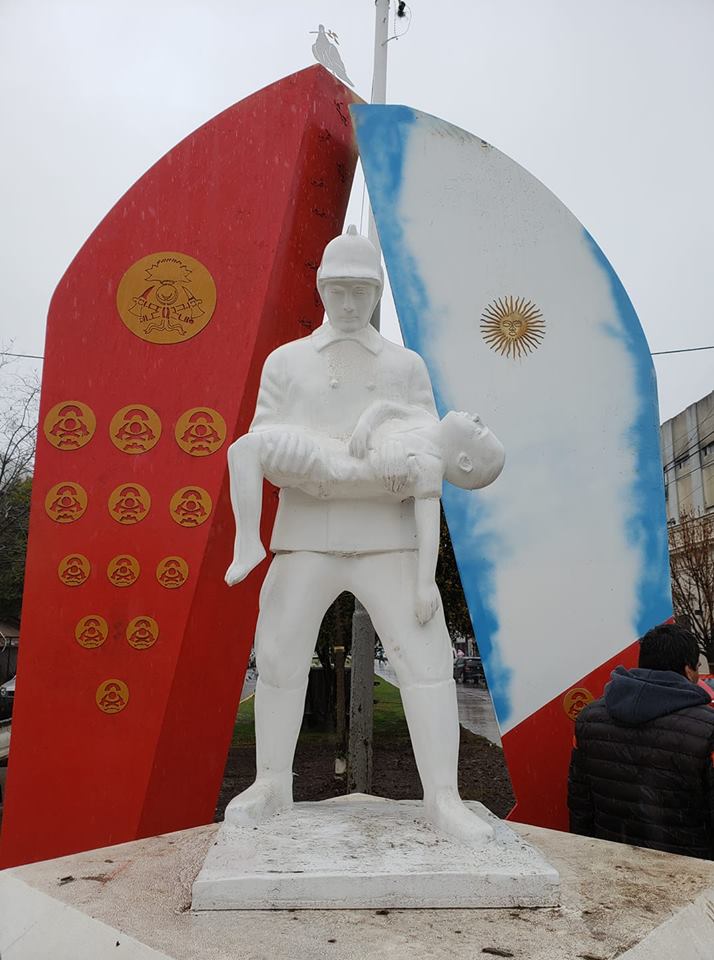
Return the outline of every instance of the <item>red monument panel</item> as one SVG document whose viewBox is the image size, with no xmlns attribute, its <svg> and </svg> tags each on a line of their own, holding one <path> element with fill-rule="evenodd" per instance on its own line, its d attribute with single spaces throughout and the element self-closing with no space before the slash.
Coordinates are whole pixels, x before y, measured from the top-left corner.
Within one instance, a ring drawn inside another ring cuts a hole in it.
<svg viewBox="0 0 714 960">
<path fill-rule="evenodd" d="M 145 174 L 104 219 L 71 264 L 55 292 L 49 312 L 15 712 L 0 856 L 3 867 L 197 825 L 212 819 L 255 625 L 261 572 L 229 591 L 222 579 L 232 555 L 233 527 L 225 462 L 227 446 L 250 422 L 262 363 L 272 348 L 311 330 L 322 318 L 314 278 L 322 249 L 341 229 L 357 156 L 347 107 L 356 97 L 318 65 L 282 80 L 230 108 L 186 138 Z M 272 502 L 264 512 L 265 530 L 272 528 Z"/>
</svg>

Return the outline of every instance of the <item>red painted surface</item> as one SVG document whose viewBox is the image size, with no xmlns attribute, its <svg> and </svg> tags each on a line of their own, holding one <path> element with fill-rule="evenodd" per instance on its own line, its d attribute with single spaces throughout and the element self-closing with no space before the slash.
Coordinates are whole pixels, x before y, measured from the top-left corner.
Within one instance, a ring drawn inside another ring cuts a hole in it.
<svg viewBox="0 0 714 960">
<path fill-rule="evenodd" d="M 324 245 L 341 230 L 357 155 L 347 107 L 356 97 L 318 65 L 274 84 L 225 111 L 176 146 L 130 189 L 94 232 L 64 275 L 52 300 L 48 321 L 40 422 L 57 402 L 77 400 L 90 405 L 98 421 L 94 438 L 79 450 L 58 451 L 39 432 L 17 687 L 0 857 L 4 867 L 197 825 L 212 819 L 253 634 L 264 567 L 231 591 L 222 582 L 231 556 L 233 532 L 224 459 L 229 441 L 249 427 L 263 358 L 277 345 L 309 332 L 322 319 L 314 275 Z M 156 345 L 134 336 L 121 321 L 115 303 L 117 286 L 126 269 L 144 255 L 172 250 L 193 256 L 209 270 L 217 286 L 217 309 L 206 328 L 185 343 Z M 156 410 L 164 427 L 159 443 L 146 453 L 130 457 L 110 443 L 108 425 L 116 410 L 137 402 Z M 182 412 L 204 404 L 222 413 L 229 435 L 219 452 L 200 458 L 189 456 L 176 444 L 172 428 Z M 140 482 L 152 495 L 151 513 L 139 523 L 123 528 L 108 514 L 107 498 L 118 483 Z M 168 514 L 173 492 L 188 484 L 204 487 L 214 502 L 210 520 L 194 529 L 181 528 Z M 44 497 L 60 481 L 80 482 L 90 496 L 85 514 L 73 523 L 57 524 L 44 511 Z M 99 683 L 115 677 L 129 685 L 129 706 L 112 716 L 99 711 L 94 699 Z M 189 562 L 189 581 L 180 589 L 166 590 L 155 579 L 157 561 L 174 553 Z M 147 650 L 133 649 L 124 636 L 128 621 L 145 614 L 159 621 L 160 639 Z M 137 557 L 142 573 L 133 587 L 117 588 L 106 577 L 107 562 L 121 552 Z M 93 650 L 81 647 L 73 636 L 77 621 L 97 613 L 109 623 L 108 641 Z M 82 586 L 66 587 L 56 575 L 59 559 L 76 551 L 91 560 L 91 575 Z M 275 500 L 267 496 L 263 527 L 272 527 Z"/>
<path fill-rule="evenodd" d="M 574 718 L 567 713 L 564 703 L 568 690 L 559 695 L 503 736 L 502 743 L 513 788 L 517 801 L 507 819 L 564 831 L 568 831 L 567 779 L 574 734 Z M 570 689 L 584 688 L 596 699 L 600 698 L 613 670 L 619 664 L 631 669 L 637 665 L 639 643 L 635 642 L 583 678 Z"/>
</svg>

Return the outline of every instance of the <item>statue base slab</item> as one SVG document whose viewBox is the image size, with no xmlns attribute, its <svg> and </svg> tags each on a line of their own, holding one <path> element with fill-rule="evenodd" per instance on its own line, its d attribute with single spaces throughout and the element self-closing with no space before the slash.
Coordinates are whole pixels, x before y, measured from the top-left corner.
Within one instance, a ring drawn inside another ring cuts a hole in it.
<svg viewBox="0 0 714 960">
<path fill-rule="evenodd" d="M 355 794 L 319 802 L 299 803 L 254 828 L 223 825 L 193 886 L 192 910 L 324 909 L 550 907 L 560 903 L 559 875 L 541 854 L 479 803 L 466 804 L 495 828 L 495 838 L 483 847 L 471 846 L 434 830 L 423 818 L 422 802 L 390 800 Z"/>
</svg>

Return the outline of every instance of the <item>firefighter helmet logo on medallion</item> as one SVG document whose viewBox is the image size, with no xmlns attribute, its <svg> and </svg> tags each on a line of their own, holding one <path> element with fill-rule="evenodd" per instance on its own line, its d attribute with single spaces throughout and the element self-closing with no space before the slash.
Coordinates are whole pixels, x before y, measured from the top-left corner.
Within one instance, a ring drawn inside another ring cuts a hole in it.
<svg viewBox="0 0 714 960">
<path fill-rule="evenodd" d="M 111 583 L 118 587 L 127 587 L 131 585 L 138 579 L 140 572 L 140 567 L 136 558 L 130 555 L 119 555 L 110 560 L 107 570 L 107 576 Z"/>
<path fill-rule="evenodd" d="M 179 525 L 190 528 L 199 526 L 207 520 L 211 512 L 212 502 L 209 493 L 201 487 L 184 487 L 176 492 L 170 500 L 170 510 L 172 517 Z"/>
<path fill-rule="evenodd" d="M 168 589 L 175 589 L 180 587 L 187 581 L 189 570 L 188 565 L 184 559 L 176 556 L 167 557 L 160 561 L 156 570 L 156 577 L 160 584 Z"/>
<path fill-rule="evenodd" d="M 131 404 L 119 410 L 112 418 L 109 430 L 112 443 L 122 452 L 133 455 L 145 453 L 156 445 L 161 435 L 161 422 L 155 411 L 149 406 L 138 404 Z"/>
<path fill-rule="evenodd" d="M 65 451 L 72 451 L 81 448 L 91 440 L 96 428 L 96 419 L 94 413 L 88 405 L 78 401 L 65 401 L 52 407 L 45 417 L 43 427 L 45 437 L 55 448 Z"/>
<path fill-rule="evenodd" d="M 545 324 L 540 309 L 533 303 L 521 297 L 506 296 L 495 300 L 488 304 L 482 315 L 480 326 L 483 338 L 490 348 L 509 358 L 518 359 L 533 351 L 539 346 L 545 335 Z"/>
<path fill-rule="evenodd" d="M 151 502 L 150 494 L 146 488 L 136 483 L 118 485 L 111 493 L 108 502 L 109 514 L 118 522 L 123 525 L 129 525 L 137 523 L 144 519 L 150 510 Z"/>
<path fill-rule="evenodd" d="M 127 685 L 123 681 L 116 679 L 108 679 L 98 686 L 95 697 L 98 708 L 108 714 L 115 714 L 121 711 L 127 706 L 129 698 L 129 691 Z"/>
<path fill-rule="evenodd" d="M 48 492 L 45 499 L 45 510 L 49 517 L 56 522 L 64 524 L 73 522 L 82 517 L 86 510 L 88 501 L 87 493 L 81 485 L 66 481 L 55 485 Z"/>
<path fill-rule="evenodd" d="M 75 628 L 75 638 L 78 644 L 83 647 L 89 649 L 93 649 L 99 647 L 106 641 L 108 634 L 108 625 L 106 620 L 98 615 L 94 614 L 83 617 L 77 624 Z"/>
<path fill-rule="evenodd" d="M 123 276 L 118 286 L 116 302 L 121 319 L 131 332 L 142 339 L 155 344 L 170 344 L 184 342 L 197 335 L 210 321 L 216 305 L 216 288 L 212 276 L 200 262 L 185 254 L 174 252 L 159 252 L 144 257 L 132 265 Z"/>
<path fill-rule="evenodd" d="M 563 708 L 567 716 L 574 721 L 585 706 L 594 700 L 592 693 L 585 688 L 576 687 L 569 690 L 565 695 L 563 699 Z"/>
<path fill-rule="evenodd" d="M 126 629 L 126 637 L 129 644 L 134 648 L 140 650 L 148 649 L 155 643 L 159 635 L 159 628 L 156 620 L 148 616 L 140 616 L 131 620 Z"/>
<path fill-rule="evenodd" d="M 89 560 L 86 556 L 79 554 L 69 554 L 62 559 L 58 566 L 58 574 L 59 578 L 65 585 L 74 587 L 83 584 L 87 579 L 91 569 Z"/>
<path fill-rule="evenodd" d="M 220 413 L 208 407 L 191 408 L 180 416 L 175 427 L 175 435 L 176 441 L 181 448 L 191 456 L 202 457 L 215 453 L 222 445 L 226 437 L 226 424 Z"/>
</svg>

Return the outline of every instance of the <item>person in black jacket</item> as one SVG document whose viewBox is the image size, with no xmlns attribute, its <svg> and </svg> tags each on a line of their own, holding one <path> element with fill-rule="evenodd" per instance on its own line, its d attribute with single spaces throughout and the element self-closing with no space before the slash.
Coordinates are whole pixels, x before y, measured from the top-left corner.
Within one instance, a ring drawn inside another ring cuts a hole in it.
<svg viewBox="0 0 714 960">
<path fill-rule="evenodd" d="M 616 667 L 602 697 L 585 707 L 577 718 L 568 787 L 571 833 L 625 843 L 706 859 L 714 859 L 714 771 L 711 760 L 714 749 L 714 708 L 706 691 L 697 685 L 699 652 L 696 638 L 681 626 L 673 624 L 652 628 L 640 641 L 639 667 L 631 670 Z"/>
</svg>

